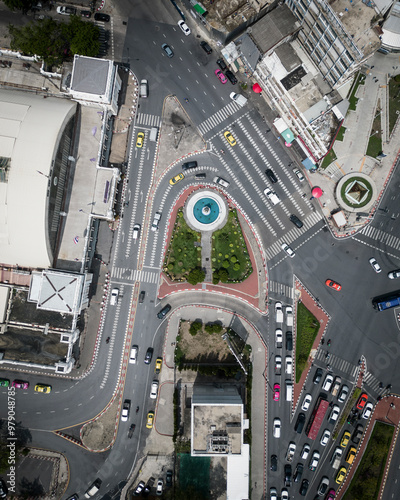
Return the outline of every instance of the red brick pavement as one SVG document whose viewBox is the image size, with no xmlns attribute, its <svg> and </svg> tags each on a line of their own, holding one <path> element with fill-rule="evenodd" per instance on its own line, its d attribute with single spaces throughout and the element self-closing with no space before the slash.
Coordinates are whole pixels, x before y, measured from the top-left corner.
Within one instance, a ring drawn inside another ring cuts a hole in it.
<svg viewBox="0 0 400 500">
<path fill-rule="evenodd" d="M 206 290 L 212 292 L 235 296 L 247 302 L 259 310 L 259 292 L 260 294 L 257 264 L 251 246 L 245 233 L 243 232 L 253 269 L 252 273 L 246 280 L 241 283 L 231 283 L 214 285 L 211 283 L 206 283 Z M 173 293 L 193 291 L 204 291 L 203 284 L 199 284 L 194 286 L 186 282 L 180 283 L 173 282 L 163 273 L 161 273 L 161 283 L 158 294 L 160 299 L 165 297 Z M 163 261 L 171 238 L 178 210 L 183 207 L 186 200 L 190 194 L 198 189 L 198 187 L 190 187 L 182 193 L 176 202 L 171 212 L 170 223 L 168 229 L 167 237 L 164 243 L 163 256 Z M 203 188 L 208 186 L 200 186 Z"/>
<path fill-rule="evenodd" d="M 329 322 L 330 318 L 329 316 L 318 303 L 308 290 L 304 287 L 300 281 L 296 279 L 295 282 L 295 296 L 299 297 L 295 304 L 296 317 L 297 319 L 297 306 L 298 302 L 302 302 L 305 306 L 317 319 L 321 325 L 312 347 L 312 351 L 317 349 L 325 332 Z M 293 405 L 295 409 L 299 397 L 302 391 L 303 386 L 313 364 L 313 358 L 311 355 L 308 360 L 306 369 L 303 370 L 301 377 L 298 383 L 294 383 L 294 388 Z"/>
<path fill-rule="evenodd" d="M 398 435 L 400 420 L 400 397 L 396 395 L 389 395 L 376 404 L 371 418 L 369 421 L 361 443 L 358 448 L 356 457 L 352 465 L 348 470 L 348 474 L 342 486 L 338 489 L 336 498 L 339 499 L 343 497 L 353 478 L 359 464 L 361 460 L 376 421 L 380 421 L 387 424 L 396 426 L 385 467 L 385 470 L 381 486 L 378 497 L 378 500 L 382 498 L 385 485 Z"/>
</svg>

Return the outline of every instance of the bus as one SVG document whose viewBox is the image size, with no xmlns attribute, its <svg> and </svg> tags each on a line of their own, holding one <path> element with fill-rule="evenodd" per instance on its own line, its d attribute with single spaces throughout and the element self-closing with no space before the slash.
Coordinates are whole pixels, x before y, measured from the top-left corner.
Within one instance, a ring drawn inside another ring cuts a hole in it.
<svg viewBox="0 0 400 500">
<path fill-rule="evenodd" d="M 319 397 L 310 418 L 305 432 L 308 438 L 314 440 L 317 436 L 329 406 L 329 402 L 323 397 Z"/>
<path fill-rule="evenodd" d="M 384 295 L 377 297 L 375 297 L 372 301 L 373 307 L 379 311 L 381 311 L 389 309 L 398 306 L 400 306 L 400 291 Z"/>
</svg>

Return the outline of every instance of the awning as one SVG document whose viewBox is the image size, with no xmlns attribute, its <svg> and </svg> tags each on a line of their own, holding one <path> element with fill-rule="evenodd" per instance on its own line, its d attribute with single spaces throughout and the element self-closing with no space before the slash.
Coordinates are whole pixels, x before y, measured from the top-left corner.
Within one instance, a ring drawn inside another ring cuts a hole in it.
<svg viewBox="0 0 400 500">
<path fill-rule="evenodd" d="M 260 94 L 262 91 L 262 89 L 258 83 L 255 83 L 252 88 L 252 90 L 256 93 Z"/>
<path fill-rule="evenodd" d="M 281 133 L 283 134 L 281 134 L 285 141 L 285 142 L 290 144 L 294 139 L 294 136 L 292 132 L 288 127 L 286 130 Z"/>
</svg>

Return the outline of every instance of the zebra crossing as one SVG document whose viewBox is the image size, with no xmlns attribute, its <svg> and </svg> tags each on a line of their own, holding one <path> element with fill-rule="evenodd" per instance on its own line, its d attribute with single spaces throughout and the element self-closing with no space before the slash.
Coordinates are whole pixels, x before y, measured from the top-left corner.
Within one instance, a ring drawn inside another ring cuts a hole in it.
<svg viewBox="0 0 400 500">
<path fill-rule="evenodd" d="M 127 268 L 113 267 L 112 272 L 112 278 L 117 279 L 135 282 L 136 281 L 144 283 L 158 283 L 160 272 L 159 270 L 147 271 L 149 270 L 135 270 Z"/>
<path fill-rule="evenodd" d="M 360 233 L 372 239 L 377 240 L 381 243 L 385 244 L 397 250 L 400 250 L 400 238 L 390 233 L 388 233 L 370 225 L 361 230 Z"/>
<path fill-rule="evenodd" d="M 160 116 L 142 113 L 138 113 L 136 122 L 136 126 L 137 126 L 160 127 L 161 123 L 161 118 Z"/>
<path fill-rule="evenodd" d="M 295 240 L 304 233 L 304 230 L 307 230 L 314 226 L 321 220 L 322 220 L 321 215 L 316 212 L 313 212 L 306 217 L 306 218 L 302 220 L 303 224 L 303 228 L 301 230 L 295 227 L 285 233 L 282 237 L 275 241 L 272 245 L 265 249 L 265 253 L 267 257 L 267 260 L 269 260 L 276 256 L 278 253 L 282 252 L 281 246 L 283 242 L 289 244 Z"/>
<path fill-rule="evenodd" d="M 344 173 L 339 167 L 337 163 L 333 161 L 325 170 L 325 174 L 329 176 L 333 181 L 337 181 L 341 178 L 343 177 Z"/>
<path fill-rule="evenodd" d="M 209 117 L 198 126 L 199 131 L 203 135 L 205 134 L 230 117 L 239 110 L 242 108 L 233 101 L 225 106 L 221 109 Z"/>
<path fill-rule="evenodd" d="M 294 299 L 294 288 L 291 286 L 285 285 L 281 283 L 274 281 L 269 281 L 269 294 L 272 293 L 278 294 L 288 298 L 292 300 Z"/>
<path fill-rule="evenodd" d="M 334 354 L 330 353 L 329 364 L 334 372 L 339 371 L 349 375 L 354 381 L 358 372 L 359 366 L 353 364 Z M 315 358 L 315 360 L 319 360 L 326 364 L 326 357 L 327 351 L 319 349 Z"/>
<path fill-rule="evenodd" d="M 385 390 L 384 388 L 383 391 L 381 386 L 380 388 L 381 382 L 369 372 L 367 371 L 364 376 L 363 379 L 363 384 L 366 385 L 374 391 L 378 393 L 379 392 L 384 392 Z"/>
</svg>

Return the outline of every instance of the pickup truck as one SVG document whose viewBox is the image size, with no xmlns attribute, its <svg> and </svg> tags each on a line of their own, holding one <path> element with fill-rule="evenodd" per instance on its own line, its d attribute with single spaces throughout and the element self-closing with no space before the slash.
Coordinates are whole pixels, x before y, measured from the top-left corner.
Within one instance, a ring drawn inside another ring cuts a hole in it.
<svg viewBox="0 0 400 500">
<path fill-rule="evenodd" d="M 157 211 L 158 212 L 155 212 L 153 220 L 151 227 L 151 231 L 155 231 L 154 232 L 158 230 L 159 223 L 161 219 L 161 213 Z"/>
<path fill-rule="evenodd" d="M 286 315 L 286 323 L 288 327 L 293 327 L 293 308 L 290 306 L 286 306 L 286 311 L 285 309 Z"/>
<path fill-rule="evenodd" d="M 338 469 L 339 466 L 341 462 L 343 452 L 341 448 L 339 447 L 337 447 L 334 452 L 331 459 L 332 468 L 337 469 Z"/>
<path fill-rule="evenodd" d="M 296 445 L 294 442 L 290 442 L 288 448 L 287 452 L 286 459 L 288 462 L 292 462 L 296 449 Z"/>
<path fill-rule="evenodd" d="M 283 316 L 282 303 L 280 302 L 276 302 L 275 304 L 275 308 L 276 322 L 279 323 L 283 323 Z"/>
</svg>

